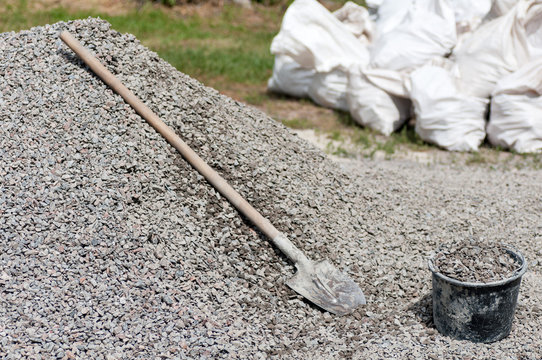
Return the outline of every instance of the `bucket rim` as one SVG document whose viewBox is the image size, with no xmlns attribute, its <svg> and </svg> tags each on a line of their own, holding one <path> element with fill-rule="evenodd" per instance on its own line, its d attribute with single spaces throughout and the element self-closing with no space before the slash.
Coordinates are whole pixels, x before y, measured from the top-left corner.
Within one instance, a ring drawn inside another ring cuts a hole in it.
<svg viewBox="0 0 542 360">
<path fill-rule="evenodd" d="M 433 275 L 449 283 L 459 286 L 465 287 L 480 288 L 493 287 L 505 285 L 514 281 L 522 277 L 525 273 L 527 269 L 527 262 L 525 258 L 521 252 L 514 247 L 510 245 L 506 244 L 501 244 L 505 249 L 516 256 L 521 260 L 521 266 L 514 275 L 508 278 L 501 280 L 492 282 L 484 283 L 466 282 L 455 279 L 447 276 L 437 271 L 433 263 L 434 258 L 438 252 L 429 257 L 428 262 L 428 266 Z"/>
</svg>

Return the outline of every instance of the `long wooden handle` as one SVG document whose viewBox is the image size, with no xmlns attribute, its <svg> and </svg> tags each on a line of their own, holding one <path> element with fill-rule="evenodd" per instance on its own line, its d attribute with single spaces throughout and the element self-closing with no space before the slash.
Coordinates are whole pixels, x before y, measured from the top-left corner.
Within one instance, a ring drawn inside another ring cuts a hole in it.
<svg viewBox="0 0 542 360">
<path fill-rule="evenodd" d="M 203 160 L 169 127 L 126 87 L 110 72 L 85 48 L 67 31 L 63 31 L 59 36 L 90 68 L 99 77 L 118 94 L 123 97 L 125 101 L 174 147 L 178 150 L 181 154 L 193 167 L 243 214 L 255 224 L 257 228 L 274 241 L 279 240 L 279 244 L 275 244 L 292 260 L 297 263 L 299 255 L 290 254 L 286 253 L 289 251 L 300 252 L 292 243 L 281 243 L 279 234 L 281 233 L 264 217 L 254 208 L 236 191 L 214 170 Z"/>
</svg>

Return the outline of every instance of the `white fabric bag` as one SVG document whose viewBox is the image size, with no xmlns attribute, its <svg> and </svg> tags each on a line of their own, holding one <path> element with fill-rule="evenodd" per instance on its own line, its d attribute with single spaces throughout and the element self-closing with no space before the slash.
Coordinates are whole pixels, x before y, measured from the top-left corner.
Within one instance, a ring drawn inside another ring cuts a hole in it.
<svg viewBox="0 0 542 360">
<path fill-rule="evenodd" d="M 309 87 L 308 92 L 309 97 L 316 103 L 322 106 L 347 112 L 348 108 L 346 101 L 346 94 L 348 81 L 347 74 L 343 70 L 337 69 L 326 73 L 316 73 Z"/>
<path fill-rule="evenodd" d="M 409 98 L 410 94 L 409 87 L 409 74 L 406 72 L 401 72 L 392 70 L 371 68 L 364 68 L 362 71 L 366 78 L 374 85 L 392 95 L 403 98 Z"/>
<path fill-rule="evenodd" d="M 348 1 L 339 9 L 332 14 L 345 25 L 355 37 L 364 44 L 368 44 L 372 41 L 375 26 L 374 22 L 370 19 L 370 15 L 367 9 L 356 4 L 350 1 Z"/>
<path fill-rule="evenodd" d="M 380 37 L 396 28 L 401 23 L 411 7 L 414 1 L 415 0 L 382 0 L 380 1 L 372 1 L 374 3 L 366 2 L 369 7 L 377 8 L 376 24 L 375 29 L 375 38 Z"/>
<path fill-rule="evenodd" d="M 485 137 L 485 116 L 489 100 L 482 98 L 478 98 L 459 92 L 456 83 L 455 76 L 449 71 L 440 67 L 432 66 L 425 66 L 411 73 L 411 96 L 416 117 L 416 131 L 423 140 L 437 145 L 451 151 L 476 151 Z"/>
<path fill-rule="evenodd" d="M 491 20 L 498 17 L 502 16 L 509 12 L 518 2 L 520 0 L 493 0 L 493 3 L 489 12 L 486 18 L 486 20 Z"/>
<path fill-rule="evenodd" d="M 401 127 L 410 116 L 411 103 L 410 100 L 392 95 L 375 85 L 364 75 L 363 70 L 358 67 L 354 67 L 349 71 L 348 80 L 348 87 L 346 93 L 346 99 L 349 111 L 353 119 L 359 124 L 379 132 L 385 135 L 389 135 L 394 131 Z"/>
<path fill-rule="evenodd" d="M 365 3 L 366 4 L 368 8 L 377 9 L 381 6 L 384 1 L 385 0 L 366 0 Z"/>
<path fill-rule="evenodd" d="M 531 57 L 539 55 L 542 48 L 542 0 L 535 1 L 521 0 L 510 12 L 483 25 L 468 37 L 464 41 L 454 52 L 454 58 L 460 72 L 460 88 L 466 93 L 478 97 L 488 98 L 499 79 L 515 71 L 522 65 L 528 62 Z"/>
<path fill-rule="evenodd" d="M 454 10 L 456 25 L 456 31 L 458 35 L 471 32 L 477 28 L 488 14 L 491 9 L 493 1 L 491 0 L 449 0 L 450 5 Z"/>
<path fill-rule="evenodd" d="M 346 8 L 341 16 L 350 21 L 349 25 L 343 23 L 335 16 L 315 0 L 295 0 L 285 13 L 279 34 L 273 40 L 271 46 L 271 52 L 277 56 L 284 55 L 291 57 L 302 68 L 315 70 L 315 74 L 307 92 L 313 101 L 327 107 L 343 110 L 347 110 L 345 94 L 347 83 L 347 69 L 357 64 L 367 64 L 369 60 L 369 53 L 364 43 L 353 34 L 353 21 L 348 14 L 361 14 L 360 10 L 351 5 Z M 354 32 L 360 32 L 363 36 L 364 31 L 358 27 Z"/>
<path fill-rule="evenodd" d="M 308 91 L 315 75 L 315 70 L 303 68 L 300 65 L 287 55 L 277 55 L 275 58 L 272 77 L 268 80 L 268 89 L 273 92 L 281 93 L 296 97 L 303 98 L 308 96 Z"/>
<path fill-rule="evenodd" d="M 499 81 L 492 95 L 490 119 L 487 128 L 488 138 L 493 145 L 509 148 L 521 153 L 542 151 L 542 57 L 525 65 L 517 71 Z"/>
<path fill-rule="evenodd" d="M 288 55 L 304 68 L 313 69 L 321 73 L 326 73 L 340 67 L 345 70 L 354 64 L 367 64 L 369 60 L 369 53 L 365 45 L 360 42 L 347 26 L 315 0 L 295 0 L 289 7 L 284 15 L 280 31 L 273 40 L 271 46 L 271 53 L 275 55 Z"/>
<path fill-rule="evenodd" d="M 371 48 L 371 67 L 402 71 L 410 71 L 425 64 L 429 60 L 436 56 L 443 56 L 451 51 L 456 43 L 456 28 L 454 11 L 445 0 L 418 0 L 409 8 L 407 13 L 399 24 L 392 30 L 383 34 L 379 34 Z"/>
</svg>

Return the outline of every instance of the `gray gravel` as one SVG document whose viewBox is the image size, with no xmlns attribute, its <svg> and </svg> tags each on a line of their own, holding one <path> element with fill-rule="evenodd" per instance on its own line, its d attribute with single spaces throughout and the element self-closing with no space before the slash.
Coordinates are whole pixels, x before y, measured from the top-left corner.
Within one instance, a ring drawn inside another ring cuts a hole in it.
<svg viewBox="0 0 542 360">
<path fill-rule="evenodd" d="M 175 70 L 131 36 L 118 34 L 103 20 L 91 19 L 0 34 L 0 357 L 41 359 L 266 358 L 372 358 L 542 359 L 542 172 L 527 169 L 512 171 L 464 166 L 421 165 L 413 162 L 364 160 L 338 164 L 264 114 L 228 98 Z M 508 243 L 523 251 L 530 265 L 522 286 L 512 335 L 496 344 L 476 344 L 451 340 L 438 334 L 432 323 L 430 310 L 431 276 L 425 261 L 442 242 L 465 238 Z M 255 206 L 313 259 L 329 258 L 362 286 L 369 303 L 350 316 L 337 318 L 310 305 L 283 284 L 295 269 L 132 110 L 81 64 L 56 36 L 67 28 L 152 109 L 180 133 L 189 144 Z"/>
<path fill-rule="evenodd" d="M 440 246 L 433 260 L 434 269 L 438 272 L 450 278 L 464 282 L 477 283 L 487 283 L 505 280 L 518 275 L 523 267 L 523 264 L 520 258 L 515 256 L 511 253 L 512 249 L 508 249 L 506 245 L 489 242 L 467 241 L 463 240 L 455 243 L 446 243 Z"/>
</svg>

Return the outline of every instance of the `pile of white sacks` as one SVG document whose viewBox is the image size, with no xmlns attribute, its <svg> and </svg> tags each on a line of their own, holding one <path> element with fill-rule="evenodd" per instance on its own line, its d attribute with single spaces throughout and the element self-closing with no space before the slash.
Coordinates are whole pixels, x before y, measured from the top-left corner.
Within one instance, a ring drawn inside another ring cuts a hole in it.
<svg viewBox="0 0 542 360">
<path fill-rule="evenodd" d="M 542 0 L 367 0 L 369 10 L 350 2 L 332 14 L 315 0 L 295 0 L 285 13 L 280 32 L 272 42 L 271 51 L 275 56 L 273 75 L 268 84 L 269 90 L 297 97 L 308 97 L 322 106 L 348 111 L 358 123 L 387 135 L 398 129 L 411 117 L 415 117 L 416 131 L 422 139 L 449 150 L 462 151 L 476 151 L 487 135 L 491 144 L 521 152 L 542 151 Z"/>
</svg>

